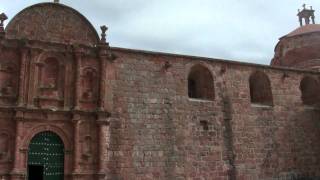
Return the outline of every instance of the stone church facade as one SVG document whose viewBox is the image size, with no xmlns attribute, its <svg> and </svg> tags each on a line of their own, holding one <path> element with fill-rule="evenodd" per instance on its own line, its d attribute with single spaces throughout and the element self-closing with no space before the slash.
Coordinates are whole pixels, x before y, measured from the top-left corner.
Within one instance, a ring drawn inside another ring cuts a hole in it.
<svg viewBox="0 0 320 180">
<path fill-rule="evenodd" d="M 21 11 L 4 27 L 4 23 L 7 18 L 3 12 L 0 16 L 0 180 L 44 179 L 49 180 L 73 179 L 80 180 L 102 179 L 115 180 L 153 180 L 157 179 L 188 180 L 273 180 L 320 179 L 320 121 L 319 92 L 320 26 L 314 23 L 314 9 L 304 7 L 298 14 L 302 26 L 281 38 L 275 49 L 275 56 L 270 66 L 245 63 L 215 59 L 110 47 L 106 40 L 107 26 L 101 26 L 101 37 L 87 19 L 76 10 L 57 2 L 36 4 Z"/>
</svg>

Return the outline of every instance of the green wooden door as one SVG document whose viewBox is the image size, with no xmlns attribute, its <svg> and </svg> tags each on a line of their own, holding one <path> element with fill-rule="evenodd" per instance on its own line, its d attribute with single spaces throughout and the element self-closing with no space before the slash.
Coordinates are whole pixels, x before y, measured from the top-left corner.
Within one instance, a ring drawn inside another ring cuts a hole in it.
<svg viewBox="0 0 320 180">
<path fill-rule="evenodd" d="M 59 136 L 54 133 L 48 131 L 46 132 L 42 132 L 36 135 L 31 141 L 29 146 L 28 157 L 28 166 L 34 166 L 34 165 L 43 167 L 43 180 L 63 180 L 64 174 L 64 146 L 62 141 Z"/>
</svg>

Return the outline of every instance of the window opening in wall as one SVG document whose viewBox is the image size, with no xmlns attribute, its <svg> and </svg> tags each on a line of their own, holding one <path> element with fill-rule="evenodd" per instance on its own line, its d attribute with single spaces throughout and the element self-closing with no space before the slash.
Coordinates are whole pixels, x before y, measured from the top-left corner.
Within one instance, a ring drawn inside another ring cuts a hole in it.
<svg viewBox="0 0 320 180">
<path fill-rule="evenodd" d="M 269 78 L 268 77 L 265 73 L 257 71 L 251 75 L 249 79 L 250 97 L 251 103 L 256 104 L 272 106 L 273 104 L 273 100 L 271 87 Z"/>
<path fill-rule="evenodd" d="M 201 119 L 200 124 L 202 127 L 204 131 L 208 131 L 209 129 L 208 121 L 202 120 Z"/>
<path fill-rule="evenodd" d="M 188 94 L 189 98 L 201 99 L 206 100 L 214 100 L 215 93 L 214 90 L 214 83 L 213 78 L 210 71 L 205 67 L 201 65 L 196 65 L 192 67 L 188 77 Z"/>
<path fill-rule="evenodd" d="M 304 77 L 301 81 L 300 85 L 301 95 L 301 99 L 303 103 L 303 104 L 313 106 L 319 104 L 319 94 L 320 90 L 318 81 L 315 79 L 311 77 Z"/>
</svg>

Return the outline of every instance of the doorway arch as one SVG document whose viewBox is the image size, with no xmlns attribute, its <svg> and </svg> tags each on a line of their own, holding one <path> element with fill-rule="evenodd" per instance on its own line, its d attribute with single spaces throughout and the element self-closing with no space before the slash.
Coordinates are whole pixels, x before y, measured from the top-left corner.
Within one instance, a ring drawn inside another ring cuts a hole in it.
<svg viewBox="0 0 320 180">
<path fill-rule="evenodd" d="M 64 146 L 63 142 L 60 137 L 56 134 L 50 131 L 45 131 L 37 134 L 33 137 L 29 144 L 28 159 L 27 166 L 28 164 L 28 180 L 64 180 Z"/>
</svg>

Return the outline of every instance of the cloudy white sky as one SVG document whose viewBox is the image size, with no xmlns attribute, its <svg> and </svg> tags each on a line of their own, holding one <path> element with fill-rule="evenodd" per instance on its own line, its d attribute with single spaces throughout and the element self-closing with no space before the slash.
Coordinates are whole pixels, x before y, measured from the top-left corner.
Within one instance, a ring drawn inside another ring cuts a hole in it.
<svg viewBox="0 0 320 180">
<path fill-rule="evenodd" d="M 60 0 L 61 3 L 68 5 L 76 9 L 86 16 L 99 31 L 99 27 L 104 24 L 109 27 L 108 36 L 108 40 L 111 46 L 165 52 L 208 57 L 227 59 L 264 64 L 268 64 L 273 56 L 274 47 L 278 41 L 278 38 L 288 33 L 298 27 L 297 10 L 304 3 L 311 5 L 316 9 L 316 22 L 320 22 L 320 5 L 319 0 L 202 0 Z M 30 5 L 41 2 L 50 2 L 54 0 L 1 0 L 0 8 L 0 12 L 5 12 L 10 20 L 17 12 Z"/>
</svg>

